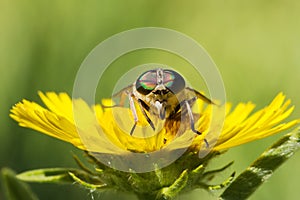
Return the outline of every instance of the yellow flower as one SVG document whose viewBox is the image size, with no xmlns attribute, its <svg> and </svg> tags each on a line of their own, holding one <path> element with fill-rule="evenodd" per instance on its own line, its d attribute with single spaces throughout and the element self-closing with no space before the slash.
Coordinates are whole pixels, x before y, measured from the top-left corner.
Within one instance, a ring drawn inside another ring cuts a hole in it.
<svg viewBox="0 0 300 200">
<path fill-rule="evenodd" d="M 78 148 L 92 152 L 122 154 L 127 151 L 134 152 L 150 152 L 166 148 L 173 149 L 188 148 L 195 153 L 200 150 L 203 144 L 203 140 L 207 136 L 208 142 L 215 140 L 214 151 L 221 151 L 238 145 L 269 136 L 287 129 L 299 123 L 299 120 L 295 120 L 285 123 L 281 123 L 293 112 L 293 107 L 289 107 L 291 100 L 285 100 L 285 96 L 280 92 L 269 105 L 262 109 L 252 114 L 252 112 L 255 107 L 254 103 L 240 103 L 231 111 L 231 104 L 227 102 L 224 106 L 226 113 L 225 119 L 221 133 L 213 138 L 211 131 L 208 138 L 208 131 L 214 129 L 210 127 L 211 114 L 213 105 L 204 106 L 202 101 L 197 101 L 194 109 L 200 114 L 195 127 L 203 134 L 198 136 L 183 124 L 183 130 L 179 122 L 170 121 L 155 134 L 149 126 L 145 128 L 145 120 L 139 111 L 139 125 L 133 135 L 128 134 L 132 128 L 133 122 L 130 109 L 124 107 L 104 108 L 100 105 L 89 106 L 81 99 L 72 99 L 65 93 L 60 93 L 48 92 L 46 93 L 38 92 L 47 109 L 33 102 L 25 100 L 16 104 L 11 110 L 10 116 L 19 123 L 20 126 L 30 128 L 67 142 L 71 143 Z M 183 142 L 188 140 L 192 136 L 193 142 Z M 182 133 L 178 133 L 181 129 Z"/>
<path fill-rule="evenodd" d="M 195 121 L 195 128 L 202 134 L 198 135 L 190 129 L 190 121 L 184 117 L 180 120 L 170 119 L 163 121 L 150 116 L 155 126 L 155 131 L 150 127 L 141 110 L 137 109 L 138 123 L 132 135 L 130 133 L 134 123 L 131 109 L 124 107 L 107 107 L 99 105 L 89 106 L 83 99 L 72 99 L 65 93 L 57 94 L 53 92 L 44 93 L 38 92 L 47 109 L 34 102 L 24 100 L 13 107 L 10 116 L 22 126 L 33 129 L 64 141 L 71 143 L 78 148 L 84 150 L 95 166 L 94 170 L 90 170 L 77 160 L 81 170 L 56 168 L 35 170 L 23 173 L 17 176 L 22 180 L 40 182 L 54 182 L 60 177 L 64 179 L 68 177 L 71 181 L 93 190 L 97 189 L 101 191 L 111 189 L 136 194 L 139 199 L 172 199 L 182 193 L 191 191 L 197 188 L 211 190 L 220 189 L 228 186 L 233 181 L 234 173 L 220 185 L 210 185 L 212 177 L 230 166 L 232 162 L 219 169 L 213 170 L 208 170 L 208 164 L 210 160 L 227 149 L 238 145 L 269 136 L 287 129 L 299 123 L 299 119 L 284 123 L 283 121 L 291 114 L 293 108 L 283 94 L 279 93 L 268 106 L 251 114 L 255 107 L 254 103 L 239 103 L 233 110 L 230 103 L 220 106 L 212 104 L 208 105 L 198 99 L 192 109 Z M 101 102 L 105 105 L 113 104 L 112 100 L 106 99 Z M 259 173 L 257 177 L 269 170 L 256 168 Z M 264 159 L 269 163 L 268 156 L 264 155 Z M 50 174 L 55 174 L 53 178 Z M 291 148 L 290 152 L 295 148 Z"/>
</svg>

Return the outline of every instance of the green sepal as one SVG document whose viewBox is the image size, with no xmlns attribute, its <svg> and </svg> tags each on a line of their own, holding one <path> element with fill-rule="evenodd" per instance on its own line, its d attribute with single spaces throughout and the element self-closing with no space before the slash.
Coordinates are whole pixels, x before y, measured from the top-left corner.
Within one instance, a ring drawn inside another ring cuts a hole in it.
<svg viewBox="0 0 300 200">
<path fill-rule="evenodd" d="M 98 189 L 98 190 L 102 188 L 105 188 L 106 184 L 100 183 L 102 184 L 97 184 L 89 183 L 77 176 L 74 173 L 70 172 L 69 173 L 69 174 L 73 179 L 75 181 L 80 185 L 84 186 L 86 188 L 94 190 Z"/>
<path fill-rule="evenodd" d="M 5 198 L 5 199 L 10 200 L 38 200 L 37 196 L 32 192 L 29 186 L 25 183 L 17 179 L 14 172 L 11 170 L 7 168 L 3 168 L 1 171 L 2 187 L 4 192 Z"/>
<path fill-rule="evenodd" d="M 270 178 L 276 169 L 293 155 L 295 151 L 299 149 L 300 145 L 300 130 L 299 128 L 288 134 L 283 137 L 269 148 L 252 164 L 233 181 L 230 185 L 223 193 L 220 197 L 220 199 L 225 200 L 241 200 L 246 199 L 257 190 L 260 185 Z"/>
<path fill-rule="evenodd" d="M 91 185 L 103 185 L 102 181 L 96 176 L 85 171 L 77 169 L 67 168 L 45 168 L 47 169 L 42 169 L 32 170 L 21 173 L 16 176 L 19 179 L 23 181 L 29 182 L 50 183 L 66 183 L 83 182 L 87 183 Z"/>
<path fill-rule="evenodd" d="M 158 194 L 156 198 L 156 200 L 167 200 L 172 199 L 179 194 L 182 190 L 187 184 L 188 180 L 188 171 L 186 170 L 184 170 L 180 175 L 174 182 L 173 184 L 168 187 L 166 187 L 162 188 L 160 192 Z"/>
<path fill-rule="evenodd" d="M 233 172 L 230 177 L 226 179 L 223 183 L 215 185 L 209 185 L 208 188 L 210 191 L 219 190 L 224 188 L 231 184 L 233 182 L 235 174 L 235 172 Z"/>
<path fill-rule="evenodd" d="M 30 182 L 49 183 L 73 183 L 74 181 L 71 176 L 70 178 L 69 172 L 77 171 L 75 169 L 61 168 L 46 168 L 44 169 L 39 169 L 27 171 L 21 173 L 16 176 L 19 179 L 23 181 Z"/>
</svg>

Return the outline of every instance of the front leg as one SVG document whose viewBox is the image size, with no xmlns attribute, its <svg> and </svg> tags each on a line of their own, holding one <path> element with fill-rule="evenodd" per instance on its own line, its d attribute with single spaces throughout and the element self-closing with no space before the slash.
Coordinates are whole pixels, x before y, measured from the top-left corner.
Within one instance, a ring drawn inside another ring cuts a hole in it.
<svg viewBox="0 0 300 200">
<path fill-rule="evenodd" d="M 134 101 L 134 97 L 135 97 L 132 93 L 128 93 L 129 102 L 130 108 L 134 118 L 134 124 L 130 132 L 130 135 L 132 135 L 135 129 L 138 122 L 138 117 Z M 138 99 L 138 104 L 144 116 L 149 124 L 154 131 L 155 129 L 155 127 L 153 123 L 145 111 L 145 109 L 149 110 L 149 108 L 142 100 Z"/>
<path fill-rule="evenodd" d="M 145 111 L 145 108 L 148 112 L 150 110 L 149 106 L 143 101 L 140 99 L 138 99 L 139 106 L 144 116 L 149 124 L 153 130 L 154 131 L 155 131 L 155 127 L 152 121 L 149 117 Z"/>
<path fill-rule="evenodd" d="M 138 117 L 137 112 L 135 106 L 133 96 L 134 98 L 133 94 L 129 93 L 128 94 L 130 109 L 133 115 L 134 120 L 134 124 L 130 132 L 130 135 L 132 135 L 134 130 L 136 127 L 138 121 Z"/>
</svg>

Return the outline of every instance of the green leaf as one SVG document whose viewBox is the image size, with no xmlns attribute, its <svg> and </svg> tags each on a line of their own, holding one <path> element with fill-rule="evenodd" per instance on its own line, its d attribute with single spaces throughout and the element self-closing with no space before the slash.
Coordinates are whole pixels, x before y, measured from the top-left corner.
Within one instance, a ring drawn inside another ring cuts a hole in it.
<svg viewBox="0 0 300 200">
<path fill-rule="evenodd" d="M 8 200 L 38 200 L 38 199 L 35 194 L 31 191 L 30 187 L 25 183 L 20 181 L 16 178 L 15 173 L 11 170 L 7 168 L 3 168 L 1 171 L 2 184 L 5 197 Z"/>
<path fill-rule="evenodd" d="M 300 145 L 300 130 L 299 128 L 288 134 L 283 137 L 269 148 L 252 164 L 242 173 L 238 176 L 236 180 L 226 189 L 220 197 L 220 199 L 225 200 L 241 200 L 246 199 L 257 190 L 260 185 L 270 178 L 276 169 L 293 155 L 295 151 L 299 149 Z"/>
</svg>

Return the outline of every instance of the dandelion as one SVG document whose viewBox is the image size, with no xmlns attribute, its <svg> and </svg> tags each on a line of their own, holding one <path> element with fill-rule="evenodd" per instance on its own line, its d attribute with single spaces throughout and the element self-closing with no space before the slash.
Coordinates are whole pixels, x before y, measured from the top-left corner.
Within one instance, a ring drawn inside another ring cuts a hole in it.
<svg viewBox="0 0 300 200">
<path fill-rule="evenodd" d="M 193 108 L 196 121 L 194 126 L 202 135 L 193 133 L 184 122 L 176 121 L 169 121 L 154 134 L 151 128 L 144 128 L 147 124 L 138 109 L 139 120 L 138 124 L 144 132 L 140 136 L 138 131 L 132 135 L 128 134 L 133 122 L 133 117 L 129 108 L 123 107 L 105 108 L 99 104 L 90 106 L 83 99 L 72 99 L 65 93 L 58 93 L 50 92 L 44 93 L 38 93 L 46 108 L 27 100 L 17 103 L 11 110 L 10 117 L 18 122 L 20 126 L 30 128 L 56 138 L 70 143 L 81 150 L 85 151 L 95 166 L 95 170 L 87 169 L 77 160 L 82 169 L 81 173 L 75 170 L 63 171 L 72 180 L 91 189 L 105 190 L 110 189 L 134 193 L 141 199 L 170 199 L 183 192 L 187 192 L 196 188 L 202 188 L 211 190 L 224 187 L 232 181 L 233 175 L 219 185 L 211 185 L 210 180 L 212 176 L 227 168 L 231 163 L 220 169 L 208 171 L 207 165 L 211 159 L 232 147 L 270 136 L 290 128 L 298 124 L 300 120 L 293 120 L 289 122 L 283 122 L 292 112 L 294 108 L 282 93 L 278 94 L 268 106 L 253 113 L 255 106 L 252 102 L 239 103 L 234 109 L 229 102 L 220 107 L 212 104 L 205 106 L 202 100 L 197 100 Z M 145 154 L 158 151 L 163 149 L 170 152 L 182 149 L 187 149 L 175 162 L 162 168 L 153 163 L 156 167 L 154 171 L 142 173 L 135 173 L 133 169 L 126 172 L 115 169 L 100 162 L 93 153 L 125 156 L 131 153 Z M 212 111 L 215 107 L 225 110 L 225 116 L 220 134 L 213 135 Z M 207 148 L 211 151 L 204 157 L 199 157 L 199 153 Z M 185 142 L 189 137 L 193 137 L 190 142 Z M 108 104 L 110 100 L 105 100 L 102 104 Z M 209 147 L 205 147 L 205 140 L 207 140 Z M 75 110 L 78 115 L 74 114 Z"/>
</svg>

